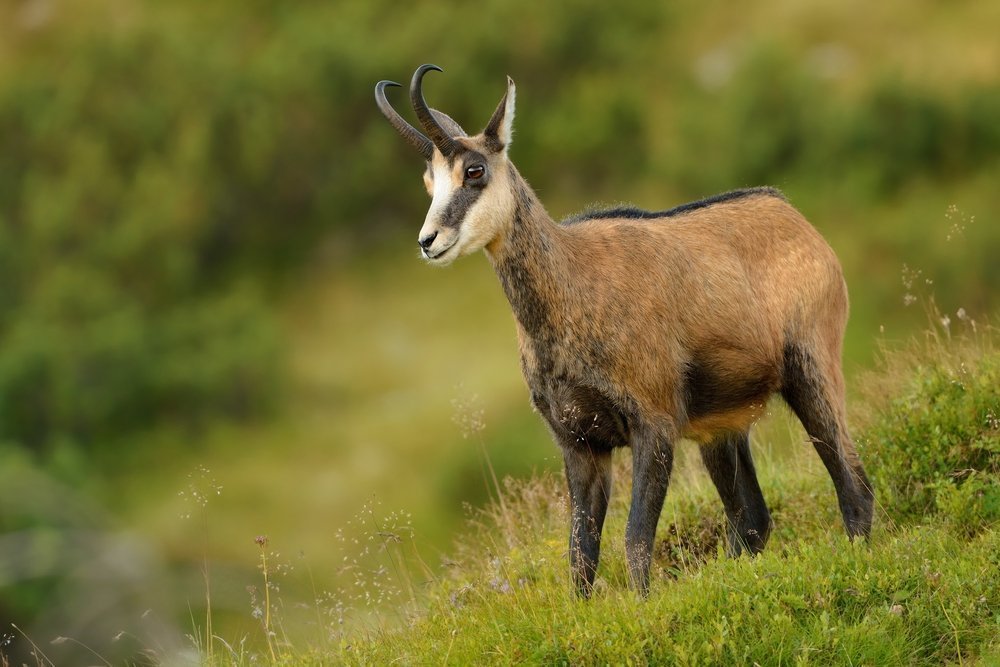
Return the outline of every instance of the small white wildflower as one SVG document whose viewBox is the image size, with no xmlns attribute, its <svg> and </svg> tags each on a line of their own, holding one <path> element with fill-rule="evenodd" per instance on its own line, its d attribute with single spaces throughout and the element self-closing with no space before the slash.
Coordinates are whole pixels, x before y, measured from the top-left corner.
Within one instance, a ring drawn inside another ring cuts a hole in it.
<svg viewBox="0 0 1000 667">
<path fill-rule="evenodd" d="M 459 427 L 462 437 L 466 438 L 479 433 L 485 429 L 484 410 L 479 404 L 479 398 L 477 393 L 452 399 L 451 403 L 454 410 L 452 421 Z"/>
<path fill-rule="evenodd" d="M 963 212 L 959 210 L 957 206 L 953 204 L 948 207 L 944 217 L 951 223 L 946 234 L 946 241 L 950 241 L 963 235 L 967 226 L 974 224 L 975 220 L 975 215 L 968 216 Z"/>
<path fill-rule="evenodd" d="M 901 276 L 902 283 L 905 289 L 909 290 L 912 289 L 914 281 L 921 276 L 922 271 L 918 269 L 911 269 L 905 262 L 902 267 Z"/>
</svg>

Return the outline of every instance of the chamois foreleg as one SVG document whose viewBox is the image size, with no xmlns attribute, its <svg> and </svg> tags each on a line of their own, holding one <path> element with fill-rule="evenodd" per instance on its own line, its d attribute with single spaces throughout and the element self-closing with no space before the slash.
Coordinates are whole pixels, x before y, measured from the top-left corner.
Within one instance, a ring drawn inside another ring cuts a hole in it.
<svg viewBox="0 0 1000 667">
<path fill-rule="evenodd" d="M 664 501 L 672 468 L 674 439 L 656 430 L 645 428 L 634 431 L 632 439 L 633 473 L 633 484 L 631 504 L 626 527 L 626 557 L 631 585 L 640 595 L 647 596 L 649 588 L 649 574 L 657 525 Z"/>
<path fill-rule="evenodd" d="M 770 534 L 771 522 L 769 512 L 759 485 L 751 455 L 747 433 L 732 433 L 721 436 L 713 442 L 699 446 L 701 457 L 722 500 L 727 518 L 728 554 L 738 556 L 744 549 L 753 555 L 762 551 Z"/>
<path fill-rule="evenodd" d="M 569 550 L 572 577 L 579 594 L 583 597 L 588 597 L 592 591 L 599 559 L 602 531 L 609 500 L 612 480 L 610 451 L 595 451 L 587 447 L 567 443 L 562 446 L 570 499 L 571 526 Z"/>
</svg>

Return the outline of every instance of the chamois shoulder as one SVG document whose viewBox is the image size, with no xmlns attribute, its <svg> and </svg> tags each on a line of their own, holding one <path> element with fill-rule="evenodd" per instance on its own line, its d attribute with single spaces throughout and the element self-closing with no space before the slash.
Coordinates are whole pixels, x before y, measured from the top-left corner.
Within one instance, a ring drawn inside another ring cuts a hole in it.
<svg viewBox="0 0 1000 667">
<path fill-rule="evenodd" d="M 632 206 L 625 205 L 600 209 L 590 209 L 566 218 L 560 224 L 569 225 L 589 220 L 606 219 L 617 219 L 648 220 L 675 217 L 686 213 L 711 207 L 716 205 L 759 196 L 773 197 L 787 202 L 787 199 L 781 191 L 773 187 L 765 186 L 739 189 L 717 194 L 709 197 L 679 205 L 669 209 L 658 211 L 649 211 Z"/>
</svg>

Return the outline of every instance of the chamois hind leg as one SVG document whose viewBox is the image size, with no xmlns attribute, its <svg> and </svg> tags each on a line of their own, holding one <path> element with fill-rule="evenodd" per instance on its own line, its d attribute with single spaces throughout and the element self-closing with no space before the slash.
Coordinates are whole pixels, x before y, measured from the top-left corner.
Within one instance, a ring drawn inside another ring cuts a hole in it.
<svg viewBox="0 0 1000 667">
<path fill-rule="evenodd" d="M 785 373 L 782 395 L 803 425 L 833 481 L 847 532 L 851 538 L 869 535 L 872 521 L 874 494 L 847 429 L 844 382 L 839 362 L 839 345 L 834 353 L 821 347 L 790 345 L 785 352 Z"/>
<path fill-rule="evenodd" d="M 763 550 L 771 529 L 770 515 L 758 482 L 750 451 L 748 432 L 724 434 L 712 442 L 699 447 L 702 459 L 717 489 L 724 506 L 727 519 L 728 553 L 732 556 L 738 556 L 745 550 L 751 554 L 756 554 Z"/>
<path fill-rule="evenodd" d="M 579 594 L 588 598 L 592 590 L 599 560 L 602 531 L 611 490 L 611 450 L 599 451 L 574 443 L 564 443 L 562 447 L 570 497 L 571 525 L 569 551 L 572 576 Z"/>
</svg>

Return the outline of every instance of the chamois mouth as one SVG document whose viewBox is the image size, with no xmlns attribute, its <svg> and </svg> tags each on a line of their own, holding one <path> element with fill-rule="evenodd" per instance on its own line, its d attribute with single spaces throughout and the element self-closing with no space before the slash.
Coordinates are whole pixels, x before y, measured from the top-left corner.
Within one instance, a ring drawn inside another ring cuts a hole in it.
<svg viewBox="0 0 1000 667">
<path fill-rule="evenodd" d="M 426 250 L 422 249 L 421 252 L 424 258 L 430 262 L 435 262 L 443 257 L 453 248 L 457 245 L 458 238 L 452 243 L 440 251 L 434 254 L 430 253 Z"/>
</svg>

